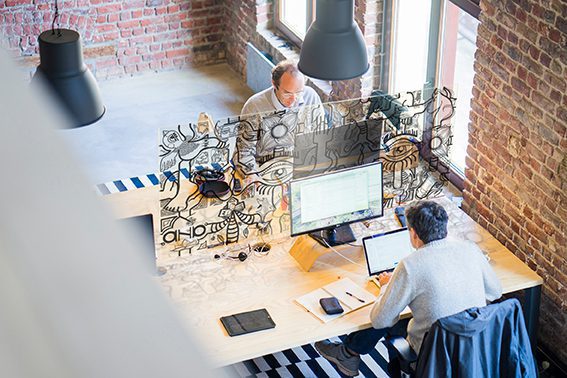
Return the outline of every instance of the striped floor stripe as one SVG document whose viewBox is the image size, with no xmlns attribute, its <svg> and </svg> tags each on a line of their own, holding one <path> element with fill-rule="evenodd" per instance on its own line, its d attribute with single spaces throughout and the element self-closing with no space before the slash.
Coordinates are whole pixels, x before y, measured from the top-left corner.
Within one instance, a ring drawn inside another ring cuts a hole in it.
<svg viewBox="0 0 567 378">
<path fill-rule="evenodd" d="M 280 378 L 297 377 L 324 378 L 328 377 L 332 378 L 345 377 L 331 363 L 319 355 L 312 344 L 307 344 L 302 346 L 289 349 L 283 351 L 234 364 L 223 368 L 228 375 L 243 378 L 262 378 L 266 377 L 270 378 L 275 377 Z M 389 377 L 386 372 L 388 357 L 387 350 L 381 339 L 373 351 L 369 354 L 362 356 L 359 378 Z M 339 342 L 344 336 L 332 338 L 331 341 Z"/>
<path fill-rule="evenodd" d="M 159 174 L 149 174 L 146 175 L 113 181 L 96 185 L 96 189 L 100 195 L 105 195 L 127 191 L 141 188 L 154 186 L 160 184 Z M 171 181 L 176 181 L 176 177 L 174 173 L 168 171 L 162 173 Z M 182 178 L 189 179 L 189 173 L 187 169 L 184 168 L 181 170 Z"/>
<path fill-rule="evenodd" d="M 141 176 L 118 180 L 113 181 L 96 185 L 99 195 L 105 195 L 127 191 L 141 188 L 154 186 L 160 184 L 159 176 L 163 174 L 169 181 L 175 182 L 177 179 L 176 173 L 169 171 L 165 171 L 158 174 L 149 174 Z M 190 179 L 190 173 L 187 168 L 183 168 L 179 171 L 182 179 Z M 197 170 L 206 168 L 201 166 L 196 166 Z M 215 163 L 219 169 L 223 169 L 219 165 Z"/>
</svg>

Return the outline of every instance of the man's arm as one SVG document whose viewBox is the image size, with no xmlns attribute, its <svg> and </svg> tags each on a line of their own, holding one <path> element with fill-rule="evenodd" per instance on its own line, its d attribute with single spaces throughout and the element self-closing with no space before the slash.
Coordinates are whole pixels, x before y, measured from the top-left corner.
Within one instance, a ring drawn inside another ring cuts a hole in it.
<svg viewBox="0 0 567 378">
<path fill-rule="evenodd" d="M 402 260 L 395 269 L 389 283 L 386 287 L 381 288 L 386 291 L 380 297 L 373 307 L 370 315 L 372 324 L 374 328 L 379 329 L 393 326 L 398 320 L 400 314 L 407 305 L 411 302 L 413 289 L 409 279 L 405 265 Z"/>
<path fill-rule="evenodd" d="M 491 302 L 501 297 L 502 295 L 502 287 L 500 281 L 496 275 L 494 271 L 480 249 L 479 250 L 477 246 L 479 258 L 481 266 L 486 297 L 487 301 Z"/>
</svg>

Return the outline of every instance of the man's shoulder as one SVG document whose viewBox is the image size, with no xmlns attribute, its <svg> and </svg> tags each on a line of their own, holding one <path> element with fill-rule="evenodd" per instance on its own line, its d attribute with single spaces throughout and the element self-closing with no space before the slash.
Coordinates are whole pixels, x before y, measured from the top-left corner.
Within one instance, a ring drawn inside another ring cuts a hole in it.
<svg viewBox="0 0 567 378">
<path fill-rule="evenodd" d="M 321 100 L 319 96 L 315 90 L 313 88 L 309 86 L 305 86 L 304 89 L 303 97 L 304 103 L 305 105 L 309 105 L 320 104 Z"/>
<path fill-rule="evenodd" d="M 242 110 L 242 114 L 249 114 L 270 111 L 274 110 L 274 108 L 270 101 L 270 97 L 272 86 L 251 96 L 245 103 Z"/>
<path fill-rule="evenodd" d="M 474 256 L 474 254 L 480 251 L 479 247 L 472 241 L 449 238 L 445 238 L 437 242 L 433 242 L 427 245 L 421 250 L 415 251 L 419 253 L 413 253 L 406 257 L 408 262 L 415 262 L 419 264 L 423 263 L 426 260 L 434 260 L 444 258 L 443 256 L 459 256 L 459 258 L 465 258 L 468 256 Z"/>
</svg>

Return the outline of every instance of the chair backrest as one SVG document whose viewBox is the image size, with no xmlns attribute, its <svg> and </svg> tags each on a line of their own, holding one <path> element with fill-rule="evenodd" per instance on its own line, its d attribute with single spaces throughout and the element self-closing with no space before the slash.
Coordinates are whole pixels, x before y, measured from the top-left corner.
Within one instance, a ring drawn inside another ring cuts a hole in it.
<svg viewBox="0 0 567 378">
<path fill-rule="evenodd" d="M 454 376 L 465 377 L 537 377 L 534 360 L 519 301 L 515 299 L 509 299 L 502 302 L 493 304 L 480 308 L 472 308 L 439 320 L 434 323 L 424 339 L 419 354 L 416 369 L 416 375 L 420 377 L 450 377 Z"/>
</svg>

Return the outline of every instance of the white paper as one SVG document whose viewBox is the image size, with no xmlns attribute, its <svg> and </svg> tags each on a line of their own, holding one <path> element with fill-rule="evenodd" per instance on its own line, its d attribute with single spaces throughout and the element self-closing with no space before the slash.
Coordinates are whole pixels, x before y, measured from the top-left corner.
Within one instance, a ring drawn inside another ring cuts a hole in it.
<svg viewBox="0 0 567 378">
<path fill-rule="evenodd" d="M 358 285 L 348 278 L 345 278 L 331 283 L 298 298 L 295 301 L 325 323 L 342 316 L 366 305 L 374 303 L 375 296 Z M 329 315 L 324 312 L 319 302 L 320 298 L 332 297 L 336 297 L 345 311 L 341 314 Z M 350 292 L 355 298 L 345 293 Z M 355 299 L 359 297 L 362 301 Z"/>
</svg>

